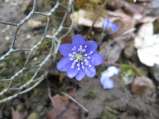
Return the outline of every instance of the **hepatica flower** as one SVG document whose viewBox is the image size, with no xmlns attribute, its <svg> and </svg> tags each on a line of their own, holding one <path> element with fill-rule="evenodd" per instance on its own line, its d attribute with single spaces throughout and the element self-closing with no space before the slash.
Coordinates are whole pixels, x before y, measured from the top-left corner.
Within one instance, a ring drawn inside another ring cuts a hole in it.
<svg viewBox="0 0 159 119">
<path fill-rule="evenodd" d="M 93 77 L 96 75 L 96 71 L 95 67 L 96 65 L 100 65 L 103 61 L 103 59 L 101 55 L 96 51 L 97 49 L 97 43 L 94 41 L 86 41 L 86 40 L 83 36 L 79 35 L 74 35 L 72 38 L 72 43 L 70 44 L 62 44 L 59 49 L 60 52 L 63 56 L 63 58 L 59 61 L 57 65 L 57 69 L 61 71 L 66 72 L 68 77 L 72 78 L 74 77 L 78 80 L 82 80 L 85 76 L 85 75 L 89 77 Z"/>
<path fill-rule="evenodd" d="M 119 73 L 119 69 L 118 68 L 114 66 L 111 66 L 106 69 L 108 70 L 106 70 L 103 72 L 102 72 L 101 76 L 100 81 L 104 89 L 112 89 L 114 87 L 114 83 L 113 79 L 111 79 L 112 76 L 120 74 Z"/>
<path fill-rule="evenodd" d="M 115 23 L 113 23 L 110 19 L 106 18 L 105 18 L 103 22 L 103 29 L 106 30 L 111 30 L 113 33 L 118 31 L 119 30 L 119 26 Z"/>
</svg>

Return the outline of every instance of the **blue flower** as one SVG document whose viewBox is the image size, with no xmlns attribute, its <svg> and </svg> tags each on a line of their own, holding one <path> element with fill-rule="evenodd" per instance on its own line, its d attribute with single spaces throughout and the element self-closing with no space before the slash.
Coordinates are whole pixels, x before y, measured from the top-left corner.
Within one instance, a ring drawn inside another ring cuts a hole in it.
<svg viewBox="0 0 159 119">
<path fill-rule="evenodd" d="M 100 81 L 104 89 L 112 89 L 114 86 L 114 81 L 110 78 L 106 76 L 102 76 L 100 79 Z"/>
<path fill-rule="evenodd" d="M 106 30 L 111 30 L 113 33 L 119 30 L 119 26 L 111 21 L 110 19 L 106 18 L 105 18 L 103 22 L 103 29 Z"/>
<path fill-rule="evenodd" d="M 95 66 L 98 65 L 102 64 L 103 60 L 102 56 L 96 51 L 97 49 L 97 43 L 94 41 L 86 41 L 86 40 L 83 36 L 79 35 L 74 35 L 72 38 L 72 44 L 62 44 L 59 48 L 60 53 L 64 56 L 58 63 L 57 65 L 57 69 L 60 71 L 67 72 L 67 76 L 70 78 L 76 77 L 75 78 L 78 80 L 82 80 L 85 76 L 85 75 L 89 77 L 93 77 L 96 75 L 96 71 Z"/>
<path fill-rule="evenodd" d="M 118 75 L 120 71 L 119 68 L 118 68 L 114 66 L 109 66 L 105 72 L 105 75 L 106 73 L 107 77 L 111 77 L 115 75 Z"/>
<path fill-rule="evenodd" d="M 114 83 L 113 79 L 110 78 L 114 76 L 114 75 L 118 75 L 119 73 L 119 69 L 118 68 L 114 66 L 111 66 L 107 68 L 107 70 L 103 72 L 100 79 L 100 83 L 101 83 L 104 89 L 112 89 L 114 87 Z"/>
</svg>

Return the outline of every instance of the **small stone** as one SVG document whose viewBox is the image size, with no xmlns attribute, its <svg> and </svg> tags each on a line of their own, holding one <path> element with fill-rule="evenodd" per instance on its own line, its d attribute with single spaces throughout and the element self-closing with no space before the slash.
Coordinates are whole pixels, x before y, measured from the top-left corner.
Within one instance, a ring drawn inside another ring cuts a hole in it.
<svg viewBox="0 0 159 119">
<path fill-rule="evenodd" d="M 131 86 L 131 89 L 132 93 L 139 95 L 145 94 L 149 94 L 148 95 L 153 93 L 155 89 L 155 88 L 154 84 L 151 79 L 147 78 L 149 77 L 141 76 L 143 77 L 139 77 L 135 78 Z"/>
<path fill-rule="evenodd" d="M 26 37 L 27 39 L 31 39 L 31 34 L 27 34 Z"/>
<path fill-rule="evenodd" d="M 29 25 L 27 26 L 33 29 L 38 28 L 42 26 L 42 22 L 37 20 L 29 20 L 27 24 Z"/>
<path fill-rule="evenodd" d="M 8 37 L 7 35 L 5 38 L 6 41 L 9 41 L 10 39 L 9 35 Z"/>
<path fill-rule="evenodd" d="M 39 59 L 36 57 L 32 60 L 37 61 Z"/>
</svg>

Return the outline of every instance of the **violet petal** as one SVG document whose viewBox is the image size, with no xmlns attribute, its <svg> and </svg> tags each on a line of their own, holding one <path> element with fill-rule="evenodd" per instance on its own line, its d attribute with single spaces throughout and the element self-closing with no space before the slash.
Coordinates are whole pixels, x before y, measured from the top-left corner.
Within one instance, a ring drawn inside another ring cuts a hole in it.
<svg viewBox="0 0 159 119">
<path fill-rule="evenodd" d="M 71 52 L 72 46 L 71 44 L 63 44 L 61 45 L 60 45 L 59 49 L 60 53 L 64 56 L 66 56 Z"/>
<path fill-rule="evenodd" d="M 83 79 L 85 75 L 85 74 L 81 69 L 76 76 L 76 79 L 79 81 Z"/>
<path fill-rule="evenodd" d="M 86 42 L 84 37 L 82 35 L 76 34 L 78 35 L 74 35 L 72 38 L 73 42 L 72 41 L 73 45 L 78 45 L 76 46 L 84 44 Z"/>
<path fill-rule="evenodd" d="M 79 71 L 75 68 L 71 68 L 71 66 L 67 71 L 67 76 L 70 78 L 72 78 L 76 76 L 78 72 Z"/>
<path fill-rule="evenodd" d="M 71 62 L 68 57 L 65 57 L 63 58 L 59 61 L 57 65 L 57 69 L 60 71 L 67 71 L 67 67 L 65 66 L 68 66 L 70 63 Z"/>
<path fill-rule="evenodd" d="M 103 63 L 103 58 L 100 54 L 96 52 L 96 53 L 93 54 L 91 58 L 92 58 L 92 61 L 91 61 L 93 65 L 96 65 L 94 66 L 99 65 Z"/>
<path fill-rule="evenodd" d="M 91 78 L 95 76 L 96 74 L 96 70 L 94 66 L 93 66 L 89 68 L 87 67 L 85 68 L 85 72 L 87 76 Z"/>
<path fill-rule="evenodd" d="M 92 53 L 97 49 L 97 43 L 94 41 L 88 41 L 86 42 L 87 48 L 87 52 L 89 53 L 93 52 Z"/>
</svg>

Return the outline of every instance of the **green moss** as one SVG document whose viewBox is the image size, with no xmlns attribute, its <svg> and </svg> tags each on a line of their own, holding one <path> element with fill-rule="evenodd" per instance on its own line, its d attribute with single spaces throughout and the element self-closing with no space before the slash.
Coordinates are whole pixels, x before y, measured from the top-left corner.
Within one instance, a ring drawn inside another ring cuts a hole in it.
<svg viewBox="0 0 159 119">
<path fill-rule="evenodd" d="M 120 67 L 121 65 L 121 69 L 122 73 L 128 73 L 133 76 L 138 75 L 136 76 L 141 76 L 146 74 L 147 73 L 143 71 L 145 70 L 139 67 L 134 66 L 136 65 L 130 64 L 121 64 Z"/>
<path fill-rule="evenodd" d="M 17 71 L 23 67 L 25 60 L 25 58 L 24 53 L 18 53 L 14 54 L 14 53 L 8 57 L 2 62 L 1 61 L 0 70 L 1 68 L 0 73 L 0 79 L 2 78 L 6 78 L 5 79 L 10 77 L 12 75 Z"/>
<path fill-rule="evenodd" d="M 156 20 L 154 23 L 154 33 L 159 33 L 159 20 Z"/>
<path fill-rule="evenodd" d="M 97 93 L 95 89 L 92 90 L 91 88 L 90 92 L 89 90 L 84 97 L 84 98 L 89 99 L 95 99 L 97 95 Z"/>
<path fill-rule="evenodd" d="M 128 0 L 129 3 L 134 3 L 134 0 Z"/>
<path fill-rule="evenodd" d="M 54 1 L 52 0 L 43 0 L 42 4 L 43 8 L 48 8 L 49 5 L 51 8 L 51 4 L 52 6 Z"/>
<path fill-rule="evenodd" d="M 50 39 L 44 39 L 42 43 L 35 49 L 31 55 L 30 59 L 29 60 L 28 65 L 31 65 L 29 66 L 27 67 L 33 67 L 34 68 L 42 62 L 46 57 L 49 53 L 51 48 L 52 42 Z"/>
<path fill-rule="evenodd" d="M 145 70 L 139 67 L 134 66 L 136 65 L 130 64 L 122 64 L 120 65 L 121 69 L 121 76 L 122 78 L 125 82 L 127 84 L 131 83 L 136 76 L 141 76 L 146 75 L 146 72 L 144 71 Z"/>
<path fill-rule="evenodd" d="M 49 50 L 50 50 L 52 42 L 50 39 L 45 39 L 38 48 L 37 51 L 36 55 L 38 56 L 42 54 L 43 52 L 47 52 L 47 54 Z"/>
<path fill-rule="evenodd" d="M 103 111 L 100 116 L 100 119 L 117 119 L 117 116 L 114 114 L 108 111 Z"/>
<path fill-rule="evenodd" d="M 8 82 L 0 82 L 0 91 L 1 91 L 6 87 L 8 86 Z"/>
<path fill-rule="evenodd" d="M 32 78 L 33 74 L 34 73 L 28 72 L 24 72 L 26 73 L 22 73 L 24 74 L 18 77 L 16 78 L 18 79 L 14 80 L 13 84 L 14 83 L 16 85 L 23 84 Z"/>
</svg>

